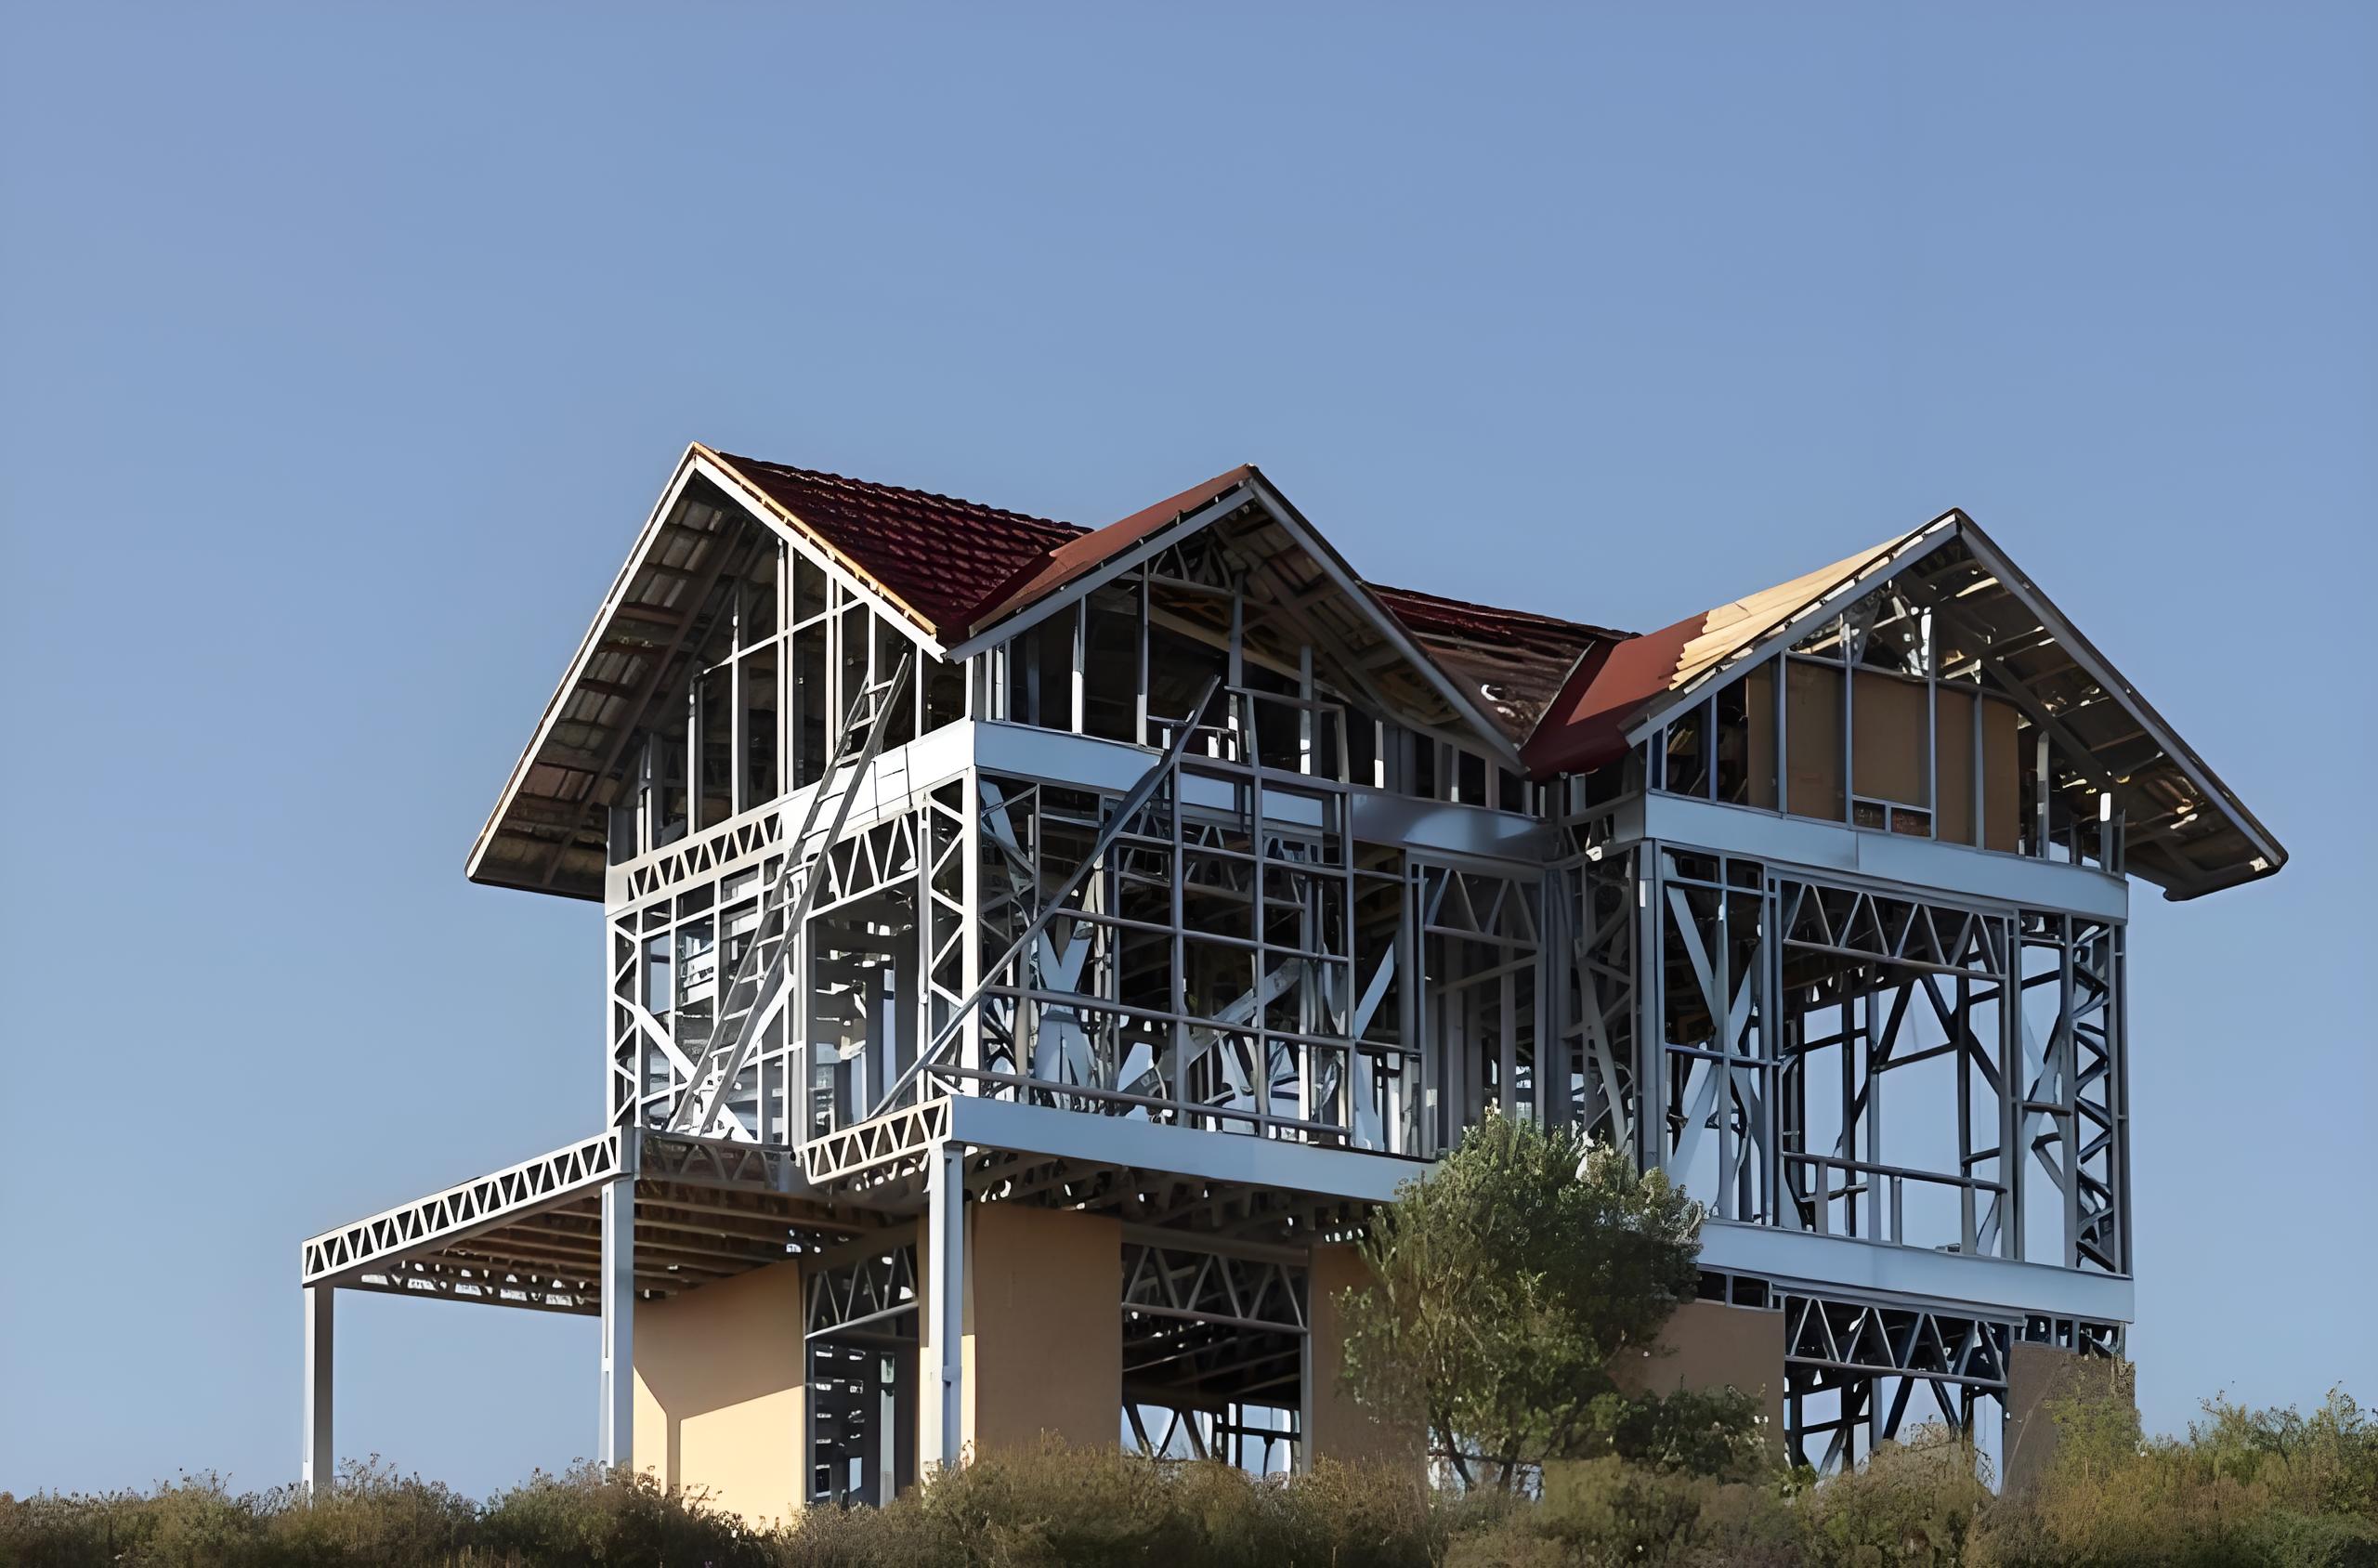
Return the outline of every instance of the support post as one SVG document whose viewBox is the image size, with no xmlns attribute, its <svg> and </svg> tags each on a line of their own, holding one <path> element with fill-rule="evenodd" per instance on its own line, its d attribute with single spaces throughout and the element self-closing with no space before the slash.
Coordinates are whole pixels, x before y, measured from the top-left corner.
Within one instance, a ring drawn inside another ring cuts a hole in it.
<svg viewBox="0 0 2378 1568">
<path fill-rule="evenodd" d="M 633 1426 L 634 1393 L 633 1321 L 634 1301 L 634 1176 L 624 1174 L 605 1184 L 601 1197 L 601 1378 L 597 1461 L 606 1468 L 627 1466 L 633 1463 Z"/>
<path fill-rule="evenodd" d="M 927 1308 L 931 1320 L 932 1365 L 925 1392 L 938 1412 L 938 1449 L 932 1457 L 945 1467 L 956 1467 L 963 1457 L 962 1350 L 965 1267 L 962 1146 L 946 1140 L 934 1143 L 929 1156 L 928 1245 L 930 1253 Z"/>
<path fill-rule="evenodd" d="M 309 1500 L 324 1492 L 335 1482 L 335 1463 L 333 1428 L 333 1291 L 330 1285 L 302 1287 L 304 1301 L 304 1389 L 301 1488 Z"/>
</svg>

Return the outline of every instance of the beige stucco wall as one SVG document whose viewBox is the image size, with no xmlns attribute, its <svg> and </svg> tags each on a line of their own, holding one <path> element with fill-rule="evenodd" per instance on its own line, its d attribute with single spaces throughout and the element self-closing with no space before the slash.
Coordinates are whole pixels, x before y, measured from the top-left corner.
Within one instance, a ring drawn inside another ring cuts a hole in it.
<svg viewBox="0 0 2378 1568">
<path fill-rule="evenodd" d="M 2085 1357 L 2048 1345 L 2019 1343 L 2012 1345 L 2008 1359 L 2008 1390 L 2002 1455 L 2004 1490 L 2016 1491 L 2030 1485 L 2047 1471 L 2058 1447 L 2058 1430 L 2050 1406 L 2065 1399 L 2106 1400 L 2135 1407 L 2135 1368 L 2128 1363 L 2099 1357 Z"/>
<path fill-rule="evenodd" d="M 1340 1387 L 1343 1330 L 1338 1298 L 1344 1291 L 1368 1285 L 1372 1277 L 1356 1247 L 1343 1243 L 1314 1247 L 1309 1274 L 1309 1302 L 1310 1449 L 1314 1457 L 1342 1461 L 1421 1462 L 1424 1449 L 1419 1433 L 1378 1423 L 1363 1411 Z"/>
<path fill-rule="evenodd" d="M 758 1525 L 781 1522 L 797 1509 L 802 1486 L 804 1367 L 801 1280 L 797 1264 L 788 1261 L 699 1287 L 664 1301 L 637 1303 L 634 1326 L 635 1392 L 634 1467 L 673 1487 L 706 1490 L 713 1503 Z"/>
<path fill-rule="evenodd" d="M 1624 1392 L 1661 1393 L 1730 1386 L 1761 1399 L 1770 1442 L 1780 1449 L 1784 1442 L 1784 1313 L 1698 1300 L 1683 1304 L 1666 1325 L 1655 1352 L 1640 1353 L 1614 1370 L 1616 1381 Z"/>
<path fill-rule="evenodd" d="M 975 1451 L 1036 1443 L 1045 1431 L 1077 1445 L 1116 1444 L 1120 1428 L 1122 1342 L 1120 1222 L 1110 1217 L 998 1203 L 970 1206 L 961 1391 L 969 1442 Z"/>
</svg>

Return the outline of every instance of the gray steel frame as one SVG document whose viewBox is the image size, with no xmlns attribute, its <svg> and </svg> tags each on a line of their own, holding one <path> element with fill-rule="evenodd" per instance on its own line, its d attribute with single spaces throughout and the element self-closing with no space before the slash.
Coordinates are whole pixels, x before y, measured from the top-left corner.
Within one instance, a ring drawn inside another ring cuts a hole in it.
<svg viewBox="0 0 2378 1568">
<path fill-rule="evenodd" d="M 1489 824 L 1512 792 L 1496 744 L 1387 712 L 1378 666 L 1350 663 L 1311 600 L 1251 596 L 1243 561 L 1194 537 L 1169 539 L 1078 593 L 1053 621 L 970 647 L 956 706 L 913 626 L 797 543 L 779 542 L 773 621 L 728 595 L 726 671 L 765 655 L 780 680 L 775 739 L 749 734 L 734 690 L 731 815 L 665 842 L 641 814 L 609 873 L 608 1131 L 307 1242 L 309 1336 L 327 1351 L 333 1286 L 605 1314 L 607 1356 L 628 1355 L 634 1300 L 921 1215 L 935 1287 L 902 1306 L 954 1331 L 966 1200 L 1048 1202 L 1115 1211 L 1166 1234 L 1135 1241 L 1124 1303 L 1150 1325 L 1176 1315 L 1259 1334 L 1302 1333 L 1302 1315 L 1182 1305 L 1165 1260 L 1177 1248 L 1352 1232 L 1363 1202 L 1243 1178 L 1187 1177 L 1155 1152 L 1178 1134 L 1428 1160 L 1489 1110 L 1570 1121 L 1685 1178 L 1716 1217 L 1785 1231 L 2126 1276 L 2129 1265 L 2123 921 L 2098 901 L 1983 896 L 1953 860 L 1926 886 L 1923 856 L 1973 856 L 1923 833 L 1876 835 L 1900 881 L 1808 861 L 1783 814 L 1745 807 L 1721 847 L 1642 833 L 1642 787 L 1664 788 L 1670 727 L 1693 722 L 1681 701 L 1649 725 L 1619 791 L 1574 780 L 1549 855 Z M 2106 1349 L 2120 1326 L 1839 1299 L 1799 1282 L 1795 1332 L 1834 1334 L 1836 1354 L 1794 1352 L 1798 1400 L 1877 1374 L 1986 1393 L 2011 1334 Z M 1883 581 L 1695 691 L 1702 725 L 1715 726 L 1720 688 L 1768 659 L 1867 664 L 1878 627 L 1914 628 L 1904 678 L 1943 686 L 1940 611 Z M 1063 1153 L 963 1142 L 957 1104 L 1074 1113 L 1136 1132 L 1150 1155 Z M 660 1180 L 795 1199 L 804 1222 L 726 1205 L 699 1221 L 733 1235 L 676 1250 L 637 1192 Z M 1115 606 L 1133 617 L 1128 737 L 1092 738 L 1091 710 L 1125 689 L 1089 661 Z M 1288 1438 L 1209 1408 L 1140 1433 L 1154 1447 Z M 1149 711 L 1189 673 L 1151 667 L 1160 635 L 1203 642 L 1204 697 L 1179 721 Z M 925 1429 L 954 1444 L 957 1369 L 953 1351 L 921 1373 Z M 803 774 L 801 704 L 840 699 L 822 776 Z M 774 745 L 780 789 L 767 800 L 745 792 L 746 748 Z M 1867 1432 L 1895 1431 L 1910 1395 L 1852 1394 Z M 825 650 L 823 690 L 794 695 L 795 634 Z M 2112 817 L 2067 858 L 2121 866 L 2121 826 Z M 627 1418 L 617 1372 L 607 1379 L 605 1453 L 623 1454 Z M 825 572 L 812 614 L 795 605 L 795 563 Z M 1698 809 L 1721 811 L 1707 726 Z M 2033 855 L 2072 823 L 2034 811 Z M 687 789 L 701 755 L 699 712 L 687 731 Z M 1795 1415 L 1798 1444 L 1835 1432 Z M 976 760 L 995 730 L 1001 765 Z"/>
</svg>

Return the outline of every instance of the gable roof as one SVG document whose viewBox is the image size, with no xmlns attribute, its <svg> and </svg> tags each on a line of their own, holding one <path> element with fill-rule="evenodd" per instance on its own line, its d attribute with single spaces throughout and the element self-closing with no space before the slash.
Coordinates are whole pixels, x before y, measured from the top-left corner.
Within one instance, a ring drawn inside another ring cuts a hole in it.
<svg viewBox="0 0 2378 1568">
<path fill-rule="evenodd" d="M 1253 465 L 1240 465 L 1098 529 L 914 490 L 689 446 L 473 848 L 468 872 L 475 881 L 595 898 L 603 890 L 607 809 L 618 792 L 617 765 L 648 703 L 697 646 L 746 536 L 735 524 L 737 504 L 810 542 L 942 650 L 1051 609 L 1088 577 L 1163 547 L 1167 530 L 1221 521 L 1254 556 L 1256 577 L 1291 615 L 1360 644 L 1356 668 L 1405 670 L 1400 693 L 1494 737 L 1540 779 L 1606 764 L 1666 709 L 1771 650 L 1781 638 L 1953 541 L 1969 586 L 1940 608 L 1944 622 L 1964 628 L 1980 660 L 2104 789 L 2121 791 L 2131 822 L 2131 867 L 2182 897 L 2276 871 L 2286 853 L 2167 725 L 1962 512 L 1647 634 L 1367 583 Z"/>
<path fill-rule="evenodd" d="M 1541 777 L 1597 768 L 1625 754 L 1628 729 L 1658 699 L 1685 688 L 1843 588 L 1875 574 L 1938 522 L 1656 631 L 1601 646 L 1569 677 L 1522 751 L 1531 772 Z"/>
<path fill-rule="evenodd" d="M 2078 774 L 2070 786 L 2110 792 L 2123 809 L 2126 869 L 2163 887 L 2169 898 L 2193 897 L 2277 872 L 2287 852 L 2179 735 L 1968 516 L 1954 509 L 1903 535 L 1660 630 L 1588 651 L 1522 751 L 1532 774 L 1540 778 L 1602 766 L 1627 753 L 1631 738 L 1888 581 L 1920 584 L 1939 628 L 1943 666 L 1980 672 L 2054 742 L 2058 757 Z"/>
<path fill-rule="evenodd" d="M 963 635 L 975 614 L 1021 573 L 1085 533 L 1078 526 L 933 493 L 699 448 L 744 480 L 778 516 L 813 536 L 937 639 L 951 643 Z"/>
<path fill-rule="evenodd" d="M 1098 530 L 919 490 L 722 452 L 694 442 L 681 459 L 473 845 L 466 870 L 474 882 L 593 898 L 603 893 L 608 808 L 620 791 L 615 771 L 653 693 L 668 684 L 707 626 L 716 584 L 737 551 L 737 503 L 809 542 L 931 643 L 952 647 L 977 628 L 1024 613 L 1123 552 L 1261 476 L 1244 464 Z M 1567 623 L 1406 594 L 1376 612 L 1412 639 L 1444 687 L 1479 686 L 1478 670 L 1502 669 L 1514 697 L 1506 704 L 1482 694 L 1470 707 L 1514 746 L 1574 657 L 1567 648 L 1585 629 L 1572 629 L 1550 656 L 1529 652 L 1525 628 Z M 1370 592 L 1330 553 L 1329 563 L 1363 598 Z"/>
<path fill-rule="evenodd" d="M 1414 590 L 1373 584 L 1376 597 L 1423 644 L 1436 660 L 1477 688 L 1497 724 L 1515 742 L 1523 741 L 1535 731 L 1581 660 L 1630 638 L 1627 633 L 1532 612 L 1479 605 Z"/>
<path fill-rule="evenodd" d="M 978 634 L 1067 585 L 1133 545 L 1190 516 L 1250 477 L 1255 472 L 1251 465 L 1243 464 L 1097 529 L 1076 529 L 1070 537 L 1026 561 L 972 610 L 965 630 Z"/>
</svg>

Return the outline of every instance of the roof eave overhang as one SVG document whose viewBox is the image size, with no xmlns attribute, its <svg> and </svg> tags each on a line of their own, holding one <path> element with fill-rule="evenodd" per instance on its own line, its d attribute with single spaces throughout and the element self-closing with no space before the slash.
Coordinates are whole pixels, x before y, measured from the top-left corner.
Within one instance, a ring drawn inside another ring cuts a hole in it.
<svg viewBox="0 0 2378 1568">
<path fill-rule="evenodd" d="M 1792 644 L 1875 581 L 1900 572 L 1959 537 L 2010 593 L 2017 595 L 2073 660 L 2172 760 L 2189 780 L 2254 848 L 2262 865 L 2235 871 L 2210 869 L 2185 886 L 2163 883 L 2166 899 L 2182 902 L 2274 875 L 2287 861 L 2287 852 L 2202 759 L 1993 541 L 1962 509 L 1953 509 L 1915 530 L 1762 636 L 1645 707 L 1623 726 L 1627 746 L 1640 745 L 1678 712 L 1737 672 L 1761 662 Z"/>
<path fill-rule="evenodd" d="M 530 739 L 513 768 L 491 812 L 476 837 L 466 862 L 466 877 L 473 882 L 527 891 L 550 892 L 551 888 L 488 870 L 486 861 L 490 847 L 515 806 L 528 776 L 559 720 L 565 705 L 585 671 L 668 517 L 681 502 L 704 448 L 690 443 L 673 470 L 581 641 L 564 676 L 549 699 Z"/>
<path fill-rule="evenodd" d="M 2263 865 L 2236 872 L 2208 871 L 2201 886 L 2164 889 L 2167 900 L 2182 901 L 2273 876 L 2289 859 L 2286 850 L 2183 738 L 1971 517 L 1956 513 L 1968 549 L 2039 617 L 2069 655 L 2163 751 L 2189 780 L 2254 847 Z"/>
<path fill-rule="evenodd" d="M 764 493 L 714 450 L 694 441 L 682 455 L 545 708 L 528 745 L 514 766 L 493 809 L 475 839 L 465 867 L 467 879 L 484 885 L 586 898 L 599 898 L 600 889 L 556 886 L 549 873 L 542 881 L 489 864 L 489 849 L 518 806 L 527 781 L 608 634 L 665 528 L 695 483 L 705 482 L 755 523 L 810 554 L 829 572 L 878 604 L 887 619 L 927 654 L 945 658 L 934 624 L 788 509 Z M 630 730 L 643 720 L 640 712 L 627 716 Z"/>
</svg>

